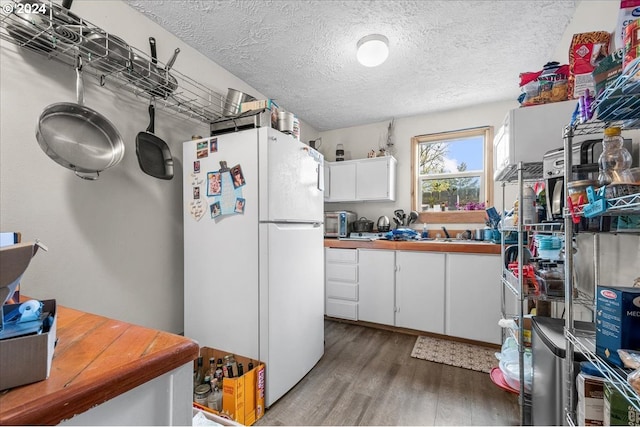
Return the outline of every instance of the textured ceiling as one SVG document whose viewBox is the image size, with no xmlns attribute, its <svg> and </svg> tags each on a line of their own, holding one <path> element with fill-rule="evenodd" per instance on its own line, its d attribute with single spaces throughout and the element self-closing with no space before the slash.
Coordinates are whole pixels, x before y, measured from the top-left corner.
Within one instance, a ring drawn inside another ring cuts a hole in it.
<svg viewBox="0 0 640 427">
<path fill-rule="evenodd" d="M 519 94 L 519 72 L 539 70 L 551 57 L 576 8 L 578 0 L 492 1 L 271 1 L 263 0 L 241 1 L 125 0 L 133 7 L 221 66 L 320 131 L 348 127 L 500 100 L 515 100 Z M 387 62 L 376 68 L 365 68 L 356 61 L 356 43 L 362 36 L 378 32 L 389 38 L 390 52 Z"/>
</svg>

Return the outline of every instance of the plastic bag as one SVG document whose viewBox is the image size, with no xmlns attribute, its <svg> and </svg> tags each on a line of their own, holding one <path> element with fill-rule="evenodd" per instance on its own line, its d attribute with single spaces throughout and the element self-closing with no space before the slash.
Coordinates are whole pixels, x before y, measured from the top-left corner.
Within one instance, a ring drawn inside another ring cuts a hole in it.
<svg viewBox="0 0 640 427">
<path fill-rule="evenodd" d="M 630 374 L 629 373 L 627 380 L 628 382 L 635 391 L 640 394 L 640 369 L 637 369 Z"/>
<path fill-rule="evenodd" d="M 617 351 L 620 358 L 626 368 L 635 369 L 640 369 L 640 351 L 631 350 L 625 349 L 618 349 Z"/>
<path fill-rule="evenodd" d="M 561 65 L 557 62 L 548 62 L 541 71 L 520 73 L 520 88 L 522 93 L 519 99 L 522 107 L 527 106 L 555 102 L 564 101 L 568 99 L 568 86 L 569 64 Z"/>
</svg>

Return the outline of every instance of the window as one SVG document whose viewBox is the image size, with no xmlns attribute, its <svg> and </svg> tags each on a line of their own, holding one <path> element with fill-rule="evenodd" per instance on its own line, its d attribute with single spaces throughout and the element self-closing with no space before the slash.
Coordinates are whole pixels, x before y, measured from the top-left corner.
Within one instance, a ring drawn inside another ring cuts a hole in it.
<svg viewBox="0 0 640 427">
<path fill-rule="evenodd" d="M 485 208 L 493 204 L 492 193 L 493 182 L 491 166 L 492 130 L 491 126 L 472 129 L 416 136 L 412 140 L 412 208 L 420 213 L 420 220 L 424 222 L 457 223 L 484 222 Z"/>
</svg>

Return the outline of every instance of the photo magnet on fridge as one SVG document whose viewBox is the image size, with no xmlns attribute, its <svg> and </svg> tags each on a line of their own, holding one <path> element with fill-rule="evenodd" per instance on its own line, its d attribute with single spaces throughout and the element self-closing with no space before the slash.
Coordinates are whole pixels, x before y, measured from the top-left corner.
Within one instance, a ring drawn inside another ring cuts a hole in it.
<svg viewBox="0 0 640 427">
<path fill-rule="evenodd" d="M 234 212 L 236 213 L 240 213 L 240 214 L 244 213 L 245 203 L 245 199 L 243 198 L 236 198 L 236 202 Z"/>
<path fill-rule="evenodd" d="M 221 176 L 219 171 L 213 171 L 207 173 L 207 196 L 211 197 L 221 194 Z"/>
<path fill-rule="evenodd" d="M 212 138 L 209 142 L 210 152 L 213 153 L 218 151 L 218 142 L 217 138 Z"/>
<path fill-rule="evenodd" d="M 221 209 L 220 202 L 216 202 L 210 205 L 211 217 L 214 218 L 215 218 L 221 215 Z"/>
<path fill-rule="evenodd" d="M 208 157 L 209 147 L 208 149 L 208 144 L 207 140 L 202 142 L 198 142 L 197 144 L 196 151 L 196 156 L 198 159 Z"/>
<path fill-rule="evenodd" d="M 240 165 L 238 164 L 231 168 L 231 173 L 233 180 L 233 185 L 236 189 L 244 185 L 245 181 Z"/>
</svg>

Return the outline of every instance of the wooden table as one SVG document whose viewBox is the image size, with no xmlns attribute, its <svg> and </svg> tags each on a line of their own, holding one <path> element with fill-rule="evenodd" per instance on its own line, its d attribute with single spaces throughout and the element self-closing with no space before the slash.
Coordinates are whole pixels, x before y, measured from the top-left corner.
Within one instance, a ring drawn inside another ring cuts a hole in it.
<svg viewBox="0 0 640 427">
<path fill-rule="evenodd" d="M 58 306 L 57 332 L 58 339 L 53 358 L 50 376 L 45 380 L 0 392 L 0 425 L 54 425 L 103 403 L 196 359 L 199 353 L 199 346 L 195 341 L 175 334 L 143 327 L 93 314 Z"/>
</svg>

